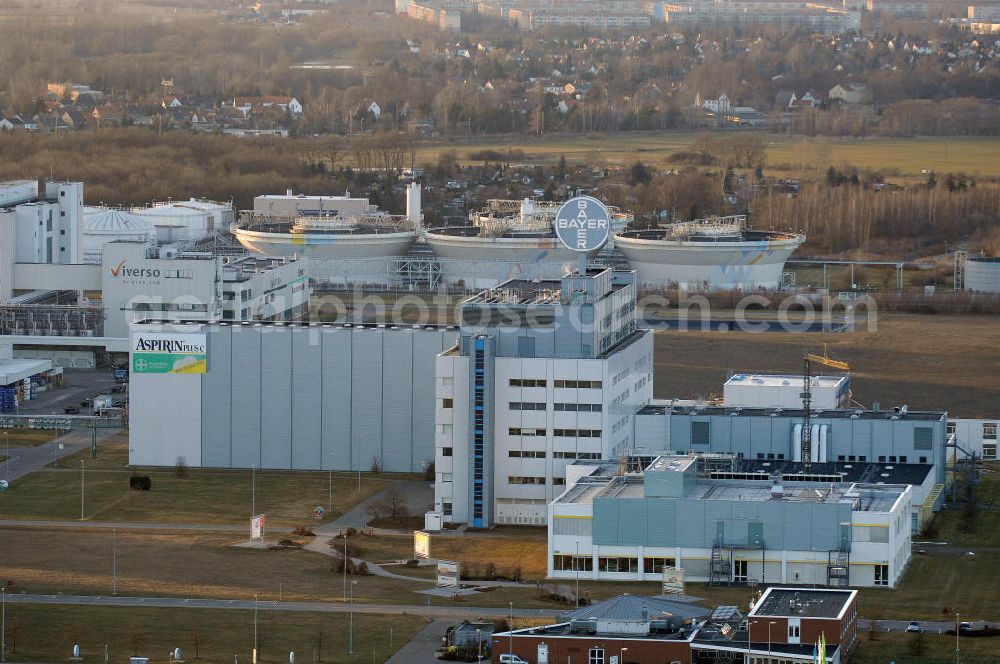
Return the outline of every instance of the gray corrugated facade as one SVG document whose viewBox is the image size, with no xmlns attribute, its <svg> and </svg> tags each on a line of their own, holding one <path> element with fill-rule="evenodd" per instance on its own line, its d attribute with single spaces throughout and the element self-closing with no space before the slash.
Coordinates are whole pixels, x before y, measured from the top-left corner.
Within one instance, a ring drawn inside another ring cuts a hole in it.
<svg viewBox="0 0 1000 664">
<path fill-rule="evenodd" d="M 795 426 L 802 423 L 801 411 L 769 409 L 741 409 L 714 407 L 697 409 L 677 407 L 649 406 L 635 416 L 635 438 L 637 450 L 658 451 L 666 450 L 742 454 L 746 459 L 773 458 L 794 459 L 793 434 Z M 893 411 L 881 412 L 840 410 L 813 413 L 812 425 L 828 427 L 828 461 L 922 463 L 935 464 L 936 482 L 943 482 L 945 470 L 946 414 L 921 412 L 899 415 Z M 693 422 L 708 422 L 709 437 L 707 444 L 692 442 L 692 426 Z M 915 432 L 919 428 L 930 429 L 929 440 Z"/>
<path fill-rule="evenodd" d="M 768 502 L 748 502 L 716 501 L 680 497 L 676 498 L 595 498 L 593 509 L 593 540 L 596 545 L 613 546 L 712 548 L 722 530 L 724 545 L 748 546 L 751 524 L 762 524 L 764 540 L 770 550 L 834 550 L 839 544 L 839 524 L 851 522 L 852 509 L 850 503 Z"/>
<path fill-rule="evenodd" d="M 292 469 L 370 470 L 376 462 L 383 471 L 419 472 L 434 459 L 434 368 L 436 355 L 456 342 L 457 329 L 428 327 L 418 329 L 329 325 L 265 324 L 209 324 L 197 326 L 207 334 L 208 369 L 204 375 L 170 376 L 137 374 L 132 377 L 132 464 L 163 465 L 175 463 L 170 450 L 176 446 L 169 434 L 169 419 L 176 410 L 202 414 L 193 431 L 200 432 L 200 444 L 187 440 L 186 462 L 191 466 Z M 171 390 L 172 408 L 161 413 L 156 405 L 166 379 L 185 382 Z"/>
</svg>

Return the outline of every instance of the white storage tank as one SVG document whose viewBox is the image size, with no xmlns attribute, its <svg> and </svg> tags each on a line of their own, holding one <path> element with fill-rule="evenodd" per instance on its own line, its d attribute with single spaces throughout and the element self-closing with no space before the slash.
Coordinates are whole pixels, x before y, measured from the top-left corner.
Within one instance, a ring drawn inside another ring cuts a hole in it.
<svg viewBox="0 0 1000 664">
<path fill-rule="evenodd" d="M 964 288 L 969 291 L 989 293 L 1000 293 L 1000 257 L 971 256 L 966 259 Z"/>
<path fill-rule="evenodd" d="M 235 217 L 231 205 L 193 199 L 189 201 L 175 201 L 154 203 L 148 208 L 133 208 L 132 213 L 148 219 L 156 229 L 157 240 L 161 243 L 196 241 L 212 234 L 216 228 L 225 227 L 232 223 Z"/>
<path fill-rule="evenodd" d="M 803 375 L 796 375 L 735 374 L 724 385 L 724 403 L 725 407 L 802 409 Z M 811 400 L 812 408 L 818 410 L 844 408 L 850 402 L 850 376 L 842 376 L 812 376 L 811 381 Z"/>
<path fill-rule="evenodd" d="M 100 265 L 103 247 L 106 243 L 117 240 L 136 241 L 156 241 L 156 230 L 149 220 L 126 211 L 112 208 L 86 207 L 84 214 L 83 245 L 83 262 Z"/>
</svg>

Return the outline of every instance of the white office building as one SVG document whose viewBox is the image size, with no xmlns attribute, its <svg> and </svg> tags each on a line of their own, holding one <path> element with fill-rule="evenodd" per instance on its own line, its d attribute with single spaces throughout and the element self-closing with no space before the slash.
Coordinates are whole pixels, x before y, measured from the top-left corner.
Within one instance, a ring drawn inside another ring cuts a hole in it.
<svg viewBox="0 0 1000 664">
<path fill-rule="evenodd" d="M 566 466 L 577 459 L 612 458 L 632 447 L 632 415 L 652 398 L 652 333 L 636 328 L 634 273 L 599 270 L 555 280 L 511 280 L 462 302 L 460 343 L 437 357 L 436 371 L 435 508 L 446 520 L 486 528 L 502 523 L 543 524 L 547 519 L 547 504 L 564 490 Z"/>
</svg>

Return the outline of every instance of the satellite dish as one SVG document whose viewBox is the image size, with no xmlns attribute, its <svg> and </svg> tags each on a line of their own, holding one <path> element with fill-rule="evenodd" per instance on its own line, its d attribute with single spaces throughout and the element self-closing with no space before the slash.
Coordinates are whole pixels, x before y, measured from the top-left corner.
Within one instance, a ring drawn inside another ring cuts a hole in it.
<svg viewBox="0 0 1000 664">
<path fill-rule="evenodd" d="M 0 492 L 4 492 L 4 491 L 8 490 L 10 485 L 8 481 L 4 479 L 0 479 Z"/>
<path fill-rule="evenodd" d="M 289 664 L 295 664 L 295 652 L 290 650 L 289 655 Z"/>
<path fill-rule="evenodd" d="M 182 661 L 182 653 L 181 649 L 178 647 L 173 650 L 173 657 L 174 661 L 178 661 L 176 662 Z"/>
<path fill-rule="evenodd" d="M 73 649 L 73 656 L 76 660 L 80 658 L 80 648 L 78 644 L 74 644 Z"/>
</svg>

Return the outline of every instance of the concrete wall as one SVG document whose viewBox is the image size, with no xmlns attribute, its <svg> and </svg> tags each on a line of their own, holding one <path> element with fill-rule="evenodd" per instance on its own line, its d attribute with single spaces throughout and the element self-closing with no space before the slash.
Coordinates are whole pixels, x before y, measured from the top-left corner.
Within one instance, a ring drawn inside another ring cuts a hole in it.
<svg viewBox="0 0 1000 664">
<path fill-rule="evenodd" d="M 100 265 L 84 264 L 68 264 L 64 265 L 23 263 L 15 263 L 13 267 L 13 290 L 76 290 L 100 292 L 102 287 L 102 271 Z"/>
</svg>

